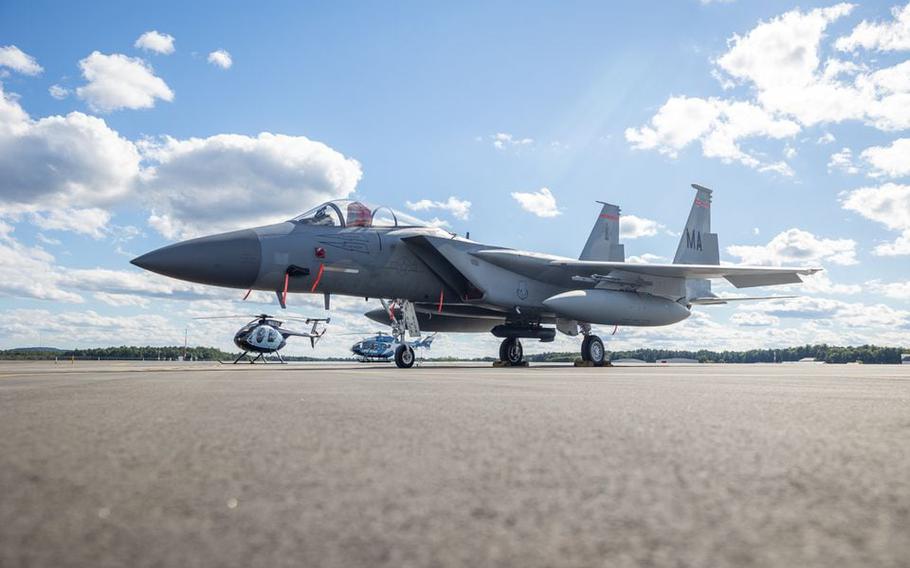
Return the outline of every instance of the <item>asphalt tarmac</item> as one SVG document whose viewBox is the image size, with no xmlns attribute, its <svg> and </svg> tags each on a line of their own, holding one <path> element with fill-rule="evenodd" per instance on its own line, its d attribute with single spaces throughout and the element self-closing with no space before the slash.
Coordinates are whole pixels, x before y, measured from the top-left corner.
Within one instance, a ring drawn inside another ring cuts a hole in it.
<svg viewBox="0 0 910 568">
<path fill-rule="evenodd" d="M 208 364 L 0 363 L 0 566 L 309 566 L 910 566 L 910 367 L 797 365 L 679 366 L 590 369 L 553 366 L 509 369 L 428 366 L 403 372 L 386 365 L 221 366 Z"/>
</svg>

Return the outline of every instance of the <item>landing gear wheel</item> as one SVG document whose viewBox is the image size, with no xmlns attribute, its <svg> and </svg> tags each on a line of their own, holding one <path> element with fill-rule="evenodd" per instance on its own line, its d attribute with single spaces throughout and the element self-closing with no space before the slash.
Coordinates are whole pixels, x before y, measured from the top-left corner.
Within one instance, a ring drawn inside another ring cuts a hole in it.
<svg viewBox="0 0 910 568">
<path fill-rule="evenodd" d="M 589 335 L 585 335 L 583 341 L 581 345 L 581 357 L 583 361 L 590 361 L 590 357 L 588 351 L 591 337 L 593 337 Z"/>
<path fill-rule="evenodd" d="M 415 354 L 413 349 L 408 344 L 401 344 L 396 348 L 395 355 L 395 363 L 398 368 L 411 368 L 415 362 Z"/>
<path fill-rule="evenodd" d="M 606 352 L 602 341 L 598 336 L 590 335 L 583 340 L 581 352 L 583 360 L 592 362 L 594 366 L 600 367 L 604 365 L 606 360 Z"/>
<path fill-rule="evenodd" d="M 523 349 L 520 341 L 516 338 L 507 338 L 501 342 L 499 356 L 501 361 L 509 364 L 510 365 L 517 365 L 521 363 L 523 358 Z"/>
</svg>

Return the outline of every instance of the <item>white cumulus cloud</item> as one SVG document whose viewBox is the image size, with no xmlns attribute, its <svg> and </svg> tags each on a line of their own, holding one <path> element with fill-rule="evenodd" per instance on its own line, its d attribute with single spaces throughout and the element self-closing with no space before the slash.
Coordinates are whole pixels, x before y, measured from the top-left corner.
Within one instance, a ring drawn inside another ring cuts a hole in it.
<svg viewBox="0 0 910 568">
<path fill-rule="evenodd" d="M 81 209 L 71 208 L 57 208 L 46 211 L 33 211 L 29 216 L 30 221 L 35 225 L 44 230 L 54 230 L 75 232 L 98 238 L 105 236 L 105 231 L 111 218 L 111 213 L 107 210 L 99 208 L 85 208 Z"/>
<path fill-rule="evenodd" d="M 26 220 L 44 230 L 66 230 L 119 241 L 117 226 L 111 225 L 111 206 L 135 197 L 134 204 L 150 211 L 149 224 L 168 239 L 285 219 L 320 202 L 351 195 L 362 174 L 359 163 L 324 144 L 304 137 L 265 133 L 255 137 L 225 134 L 202 138 L 177 139 L 168 137 L 131 142 L 110 128 L 103 119 L 77 112 L 33 120 L 21 107 L 16 96 L 4 93 L 0 84 L 0 219 Z M 467 216 L 470 203 L 455 198 L 442 202 L 455 216 Z"/>
<path fill-rule="evenodd" d="M 40 247 L 30 247 L 22 244 L 14 238 L 12 226 L 0 220 L 0 297 L 4 296 L 74 303 L 85 303 L 82 293 L 91 293 L 93 297 L 109 305 L 147 305 L 149 300 L 198 300 L 235 298 L 236 294 L 232 291 L 184 282 L 141 270 L 115 270 L 99 268 L 71 268 L 58 265 L 55 257 Z M 50 244 L 60 244 L 56 240 L 38 238 Z"/>
<path fill-rule="evenodd" d="M 175 51 L 174 42 L 174 37 L 168 34 L 159 32 L 155 30 L 151 30 L 144 33 L 138 38 L 134 44 L 135 47 L 143 50 L 166 55 L 171 54 Z"/>
<path fill-rule="evenodd" d="M 812 275 L 802 276 L 803 284 L 794 287 L 790 292 L 797 293 L 813 293 L 843 295 L 851 295 L 860 293 L 864 290 L 862 286 L 855 284 L 844 284 L 833 282 L 827 272 L 819 272 Z"/>
<path fill-rule="evenodd" d="M 23 74 L 33 76 L 41 73 L 43 69 L 37 62 L 35 58 L 27 54 L 14 45 L 0 47 L 0 67 L 4 67 Z"/>
<path fill-rule="evenodd" d="M 207 59 L 208 62 L 223 69 L 229 69 L 233 63 L 232 57 L 230 53 L 223 49 L 219 49 L 209 53 Z"/>
<path fill-rule="evenodd" d="M 557 206 L 555 197 L 548 188 L 544 187 L 536 192 L 511 192 L 512 198 L 516 200 L 523 209 L 539 217 L 546 218 L 557 216 L 561 214 Z"/>
<path fill-rule="evenodd" d="M 897 6 L 892 8 L 893 21 L 873 23 L 865 20 L 855 27 L 849 35 L 838 39 L 835 44 L 836 48 L 842 51 L 854 51 L 861 47 L 868 50 L 889 51 L 910 50 L 910 4 L 901 7 Z"/>
<path fill-rule="evenodd" d="M 670 98 L 658 111 L 646 126 L 626 129 L 625 136 L 635 149 L 654 149 L 673 158 L 677 157 L 679 151 L 697 141 L 701 143 L 702 153 L 705 157 L 718 158 L 725 162 L 738 162 L 761 171 L 774 171 L 786 175 L 793 174 L 786 162 L 769 162 L 743 150 L 739 142 L 752 137 L 766 137 L 780 139 L 794 136 L 800 129 L 799 125 L 789 119 L 778 119 L 758 106 L 747 102 L 726 100 L 714 98 L 705 99 L 694 97 L 679 96 Z"/>
<path fill-rule="evenodd" d="M 876 170 L 872 174 L 877 177 L 883 175 L 894 178 L 910 175 L 910 138 L 895 139 L 889 146 L 875 146 L 865 149 L 860 156 Z"/>
<path fill-rule="evenodd" d="M 910 254 L 910 185 L 904 185 L 892 183 L 887 183 L 877 187 L 865 187 L 856 189 L 846 193 L 842 199 L 842 205 L 844 209 L 853 211 L 868 219 L 882 224 L 892 230 L 901 231 L 901 235 L 893 242 L 880 244 L 875 247 L 874 254 L 881 256 L 887 256 L 906 255 Z"/>
<path fill-rule="evenodd" d="M 859 168 L 854 164 L 852 150 L 847 147 L 843 147 L 840 151 L 835 153 L 830 156 L 827 166 L 829 172 L 834 171 L 840 171 L 849 174 L 855 174 L 859 173 Z"/>
<path fill-rule="evenodd" d="M 92 347 L 102 345 L 118 345 L 181 344 L 183 340 L 184 326 L 161 315 L 145 314 L 131 316 L 119 315 L 103 315 L 93 310 L 69 311 L 38 309 L 15 309 L 4 312 L 0 322 L 0 336 L 19 338 L 23 345 L 38 342 L 66 347 Z M 41 322 L 40 328 L 35 326 L 35 322 Z"/>
<path fill-rule="evenodd" d="M 149 165 L 142 182 L 143 192 L 153 212 L 148 222 L 167 238 L 185 237 L 204 233 L 284 220 L 323 201 L 346 197 L 351 194 L 362 175 L 360 164 L 322 143 L 300 136 L 262 133 L 255 137 L 231 134 L 221 134 L 206 138 L 177 139 L 169 137 L 142 142 L 143 155 Z"/>
<path fill-rule="evenodd" d="M 626 138 L 635 149 L 653 149 L 673 157 L 689 144 L 700 142 L 704 156 L 743 164 L 759 170 L 789 174 L 793 171 L 785 161 L 769 161 L 760 154 L 742 147 L 742 142 L 749 138 L 776 139 L 789 138 L 808 126 L 834 124 L 849 120 L 862 122 L 879 130 L 892 131 L 910 128 L 910 62 L 904 61 L 890 66 L 877 60 L 845 60 L 826 55 L 830 46 L 825 44 L 827 27 L 833 22 L 850 14 L 855 5 L 842 3 L 831 6 L 804 11 L 796 9 L 759 23 L 743 35 L 735 34 L 728 40 L 728 50 L 714 61 L 714 73 L 726 88 L 745 87 L 748 91 L 747 100 L 671 96 L 645 126 L 626 129 Z M 820 144 L 834 142 L 833 134 L 826 133 L 817 139 Z M 894 14 L 903 23 L 910 10 L 906 8 Z"/>
<path fill-rule="evenodd" d="M 13 238 L 11 226 L 0 221 L 0 296 L 69 302 L 83 302 L 82 298 L 78 294 L 61 289 L 57 283 L 60 274 L 54 270 L 54 256 L 39 247 L 30 247 L 23 245 Z"/>
<path fill-rule="evenodd" d="M 774 326 L 778 325 L 780 321 L 778 317 L 764 313 L 755 311 L 736 311 L 730 318 L 730 322 L 740 326 L 751 327 L 757 327 Z"/>
<path fill-rule="evenodd" d="M 515 147 L 528 146 L 534 144 L 534 139 L 527 137 L 522 137 L 516 136 L 510 133 L 500 132 L 490 136 L 494 147 L 499 150 L 502 150 L 511 147 Z"/>
<path fill-rule="evenodd" d="M 807 319 L 822 319 L 834 324 L 852 327 L 906 329 L 910 326 L 910 312 L 899 310 L 883 304 L 867 304 L 856 302 L 848 302 L 818 297 L 804 296 L 796 298 L 762 302 L 738 307 L 739 312 L 754 312 L 780 318 Z"/>
<path fill-rule="evenodd" d="M 793 228 L 780 233 L 765 245 L 733 245 L 726 248 L 726 253 L 740 258 L 740 262 L 750 265 L 806 265 L 827 262 L 840 265 L 856 265 L 856 242 L 850 239 L 830 239 L 818 237 L 808 231 Z"/>
<path fill-rule="evenodd" d="M 717 65 L 736 80 L 754 83 L 759 90 L 765 91 L 788 85 L 805 86 L 813 82 L 813 76 L 819 64 L 818 46 L 826 28 L 830 23 L 850 13 L 854 6 L 850 4 L 842 3 L 834 6 L 803 12 L 796 9 L 758 25 L 742 37 L 736 33 L 728 40 L 729 50 L 717 59 Z"/>
<path fill-rule="evenodd" d="M 120 301 L 123 305 L 134 301 L 128 299 L 124 301 L 121 296 L 158 299 L 195 300 L 225 298 L 235 294 L 229 291 L 172 279 L 145 271 L 131 270 L 115 270 L 99 268 L 89 269 L 59 269 L 57 283 L 64 289 L 105 294 L 109 304 Z"/>
<path fill-rule="evenodd" d="M 415 202 L 407 201 L 405 206 L 414 211 L 424 211 L 434 209 L 440 209 L 449 211 L 455 217 L 462 220 L 468 219 L 470 212 L 471 202 L 466 200 L 460 199 L 454 196 L 450 196 L 446 201 L 435 201 L 427 199 L 422 199 Z"/>
<path fill-rule="evenodd" d="M 910 111 L 907 107 L 908 90 L 906 81 L 895 80 L 904 74 L 900 66 L 871 71 L 870 64 L 844 61 L 832 57 L 822 61 L 821 44 L 828 25 L 850 13 L 855 6 L 844 3 L 805 12 L 793 10 L 767 22 L 762 22 L 745 36 L 734 36 L 731 40 L 731 49 L 717 60 L 718 67 L 735 79 L 754 88 L 758 103 L 769 111 L 792 117 L 805 126 L 859 119 L 881 130 L 895 130 L 910 127 Z"/>
<path fill-rule="evenodd" d="M 632 263 L 646 263 L 663 263 L 667 261 L 666 257 L 665 257 L 651 253 L 645 253 L 641 255 L 634 255 L 627 258 L 626 261 Z"/>
<path fill-rule="evenodd" d="M 866 282 L 866 286 L 873 291 L 893 299 L 905 301 L 910 301 L 910 281 L 890 282 L 882 282 L 878 280 Z"/>
<path fill-rule="evenodd" d="M 0 86 L 0 203 L 7 214 L 64 209 L 82 209 L 105 206 L 120 200 L 128 195 L 139 172 L 140 156 L 133 143 L 123 138 L 101 119 L 76 112 L 63 116 L 50 116 L 34 120 L 23 110 L 16 99 L 4 93 Z M 42 217 L 46 224 L 60 226 L 65 220 L 51 217 Z M 74 212 L 82 222 L 99 215 Z M 89 224 L 87 232 L 93 232 L 98 228 Z"/>
<path fill-rule="evenodd" d="M 50 96 L 57 100 L 61 100 L 67 97 L 70 93 L 69 89 L 57 84 L 53 84 L 48 90 Z"/>
<path fill-rule="evenodd" d="M 101 112 L 108 112 L 125 108 L 130 109 L 153 108 L 156 100 L 173 101 L 174 93 L 163 80 L 155 75 L 151 66 L 140 58 L 134 58 L 119 54 L 106 55 L 96 51 L 79 62 L 83 77 L 87 80 L 87 84 L 76 89 L 76 94 L 88 103 L 92 109 Z"/>
<path fill-rule="evenodd" d="M 665 228 L 665 226 L 653 220 L 632 215 L 624 215 L 620 217 L 620 237 L 628 239 L 633 239 L 643 237 L 654 236 L 661 230 Z"/>
</svg>

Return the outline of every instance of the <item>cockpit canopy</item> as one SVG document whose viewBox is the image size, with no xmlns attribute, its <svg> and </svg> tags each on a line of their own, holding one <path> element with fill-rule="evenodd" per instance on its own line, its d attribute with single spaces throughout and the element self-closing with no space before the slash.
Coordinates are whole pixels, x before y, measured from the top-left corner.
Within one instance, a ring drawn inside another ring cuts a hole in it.
<svg viewBox="0 0 910 568">
<path fill-rule="evenodd" d="M 372 207 L 359 201 L 351 200 L 334 200 L 322 204 L 292 219 L 292 222 L 305 225 L 332 227 L 426 227 L 431 225 L 416 218 L 385 206 Z"/>
</svg>

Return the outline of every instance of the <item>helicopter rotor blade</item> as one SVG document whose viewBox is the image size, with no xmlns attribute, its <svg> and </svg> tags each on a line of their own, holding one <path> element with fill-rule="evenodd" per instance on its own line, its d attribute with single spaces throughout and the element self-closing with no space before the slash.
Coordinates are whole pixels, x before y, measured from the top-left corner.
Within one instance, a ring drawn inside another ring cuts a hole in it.
<svg viewBox="0 0 910 568">
<path fill-rule="evenodd" d="M 258 314 L 238 314 L 214 316 L 195 317 L 191 319 L 203 320 L 208 319 L 248 318 L 257 319 L 274 319 L 278 321 L 298 320 L 303 321 L 311 321 L 315 318 L 310 318 L 300 315 L 283 316 L 278 317 L 267 314 L 262 313 Z"/>
<path fill-rule="evenodd" d="M 366 331 L 362 332 L 354 332 L 336 333 L 332 336 L 359 336 L 363 337 L 368 336 L 385 335 L 389 335 L 389 333 L 385 331 Z"/>
<path fill-rule="evenodd" d="M 195 317 L 191 319 L 198 320 L 228 319 L 260 317 L 258 316 L 246 314 L 237 314 L 235 315 L 213 316 Z"/>
</svg>

